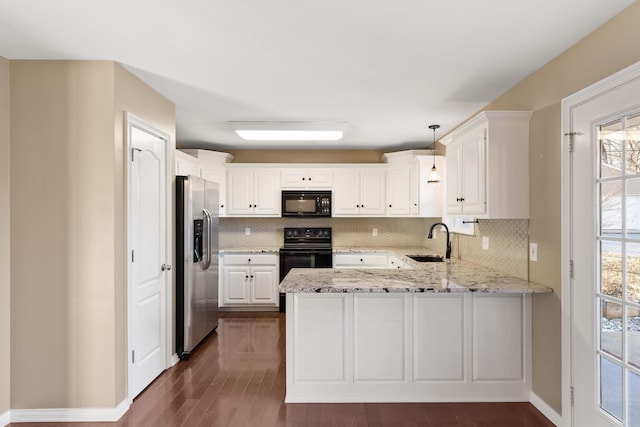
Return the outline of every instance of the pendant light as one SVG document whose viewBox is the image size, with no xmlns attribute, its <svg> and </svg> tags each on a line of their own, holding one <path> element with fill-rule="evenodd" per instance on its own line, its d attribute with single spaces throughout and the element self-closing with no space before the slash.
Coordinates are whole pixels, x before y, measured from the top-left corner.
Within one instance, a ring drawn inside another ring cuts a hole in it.
<svg viewBox="0 0 640 427">
<path fill-rule="evenodd" d="M 430 125 L 429 128 L 433 130 L 433 165 L 427 181 L 430 184 L 439 184 L 441 181 L 440 175 L 436 168 L 435 162 L 435 158 L 436 138 L 435 136 L 436 130 L 441 126 L 437 125 Z"/>
</svg>

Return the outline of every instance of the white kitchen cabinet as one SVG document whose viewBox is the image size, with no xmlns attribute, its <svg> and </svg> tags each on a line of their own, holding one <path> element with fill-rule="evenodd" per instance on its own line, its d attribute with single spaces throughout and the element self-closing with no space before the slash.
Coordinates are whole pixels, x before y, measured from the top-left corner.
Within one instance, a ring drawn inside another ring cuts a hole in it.
<svg viewBox="0 0 640 427">
<path fill-rule="evenodd" d="M 175 153 L 181 153 L 181 157 L 188 155 L 189 157 L 197 159 L 199 171 L 198 175 L 202 178 L 219 184 L 219 210 L 218 214 L 222 217 L 226 216 L 227 207 L 226 196 L 227 191 L 226 178 L 226 164 L 232 161 L 233 156 L 227 153 L 213 151 L 209 150 L 193 149 L 183 149 Z"/>
<path fill-rule="evenodd" d="M 377 167 L 365 168 L 347 168 L 343 169 L 339 168 L 334 170 L 333 202 L 333 216 L 384 216 L 386 211 L 385 206 L 385 189 L 386 165 L 375 166 Z"/>
<path fill-rule="evenodd" d="M 389 258 L 387 253 L 334 253 L 333 266 L 335 268 L 388 268 Z"/>
<path fill-rule="evenodd" d="M 227 216 L 280 216 L 281 209 L 280 198 L 279 171 L 273 168 L 245 167 L 236 168 L 228 167 L 227 174 Z"/>
<path fill-rule="evenodd" d="M 176 160 L 175 169 L 175 174 L 180 176 L 184 176 L 191 175 L 200 177 L 200 163 L 198 159 L 188 154 L 178 150 L 175 150 L 175 162 Z"/>
<path fill-rule="evenodd" d="M 526 294 L 459 293 L 287 293 L 286 339 L 287 343 L 287 378 L 285 402 L 425 402 L 520 401 L 529 399 L 531 392 L 531 296 Z"/>
<path fill-rule="evenodd" d="M 332 168 L 311 168 L 307 169 L 295 168 L 288 169 L 289 168 L 282 170 L 281 177 L 281 189 L 319 189 L 328 190 L 332 189 Z"/>
<path fill-rule="evenodd" d="M 382 158 L 388 165 L 388 170 L 386 176 L 386 215 L 396 217 L 431 217 L 438 218 L 442 217 L 442 193 L 443 185 L 426 183 L 434 161 L 433 153 L 429 150 L 408 150 L 384 154 Z M 442 155 L 435 155 L 435 165 L 442 177 L 444 174 L 444 160 Z"/>
<path fill-rule="evenodd" d="M 531 111 L 485 111 L 476 116 L 444 139 L 442 143 L 447 146 L 446 159 L 446 214 L 482 218 L 528 218 L 529 205 L 528 158 L 529 124 Z"/>
<path fill-rule="evenodd" d="M 248 253 L 244 254 L 222 254 L 221 284 L 220 288 L 221 292 L 220 299 L 222 307 L 262 306 L 267 307 L 278 307 L 279 302 L 278 285 L 278 259 L 276 254 L 261 254 Z"/>
</svg>

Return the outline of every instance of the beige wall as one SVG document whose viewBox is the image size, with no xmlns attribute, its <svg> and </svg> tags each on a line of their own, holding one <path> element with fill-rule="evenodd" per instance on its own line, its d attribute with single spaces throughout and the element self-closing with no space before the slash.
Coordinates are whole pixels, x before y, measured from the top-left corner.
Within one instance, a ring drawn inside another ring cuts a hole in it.
<svg viewBox="0 0 640 427">
<path fill-rule="evenodd" d="M 228 152 L 234 156 L 233 163 L 377 163 L 381 162 L 381 156 L 386 151 L 372 150 L 237 150 Z"/>
<path fill-rule="evenodd" d="M 561 287 L 561 220 L 560 213 L 561 191 L 561 99 L 630 65 L 640 61 L 640 50 L 636 47 L 640 36 L 640 2 L 636 2 L 630 7 L 488 105 L 485 109 L 496 110 L 524 109 L 534 111 L 530 127 L 530 241 L 538 243 L 538 262 L 530 262 L 530 280 L 552 287 L 554 291 L 553 295 L 535 296 L 533 303 L 533 391 L 557 411 L 561 413 L 561 343 L 560 339 L 561 321 L 560 303 Z"/>
<path fill-rule="evenodd" d="M 69 61 L 11 61 L 11 234 L 20 238 L 11 240 L 12 303 L 11 320 L 11 409 L 114 407 L 126 398 L 127 372 L 126 346 L 125 179 L 123 110 L 128 110 L 173 135 L 173 105 L 113 62 Z"/>
<path fill-rule="evenodd" d="M 10 118 L 9 101 L 9 61 L 4 58 L 0 57 L 0 341 L 3 345 L 3 349 L 0 353 L 0 418 L 10 407 L 10 267 L 10 178 L 9 174 L 10 138 L 9 122 Z"/>
</svg>

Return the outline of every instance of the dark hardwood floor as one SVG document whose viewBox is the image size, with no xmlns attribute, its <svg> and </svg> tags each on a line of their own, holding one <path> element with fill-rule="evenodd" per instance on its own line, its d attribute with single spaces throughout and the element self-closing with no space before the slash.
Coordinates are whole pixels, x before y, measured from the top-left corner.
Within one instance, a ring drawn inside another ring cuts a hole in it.
<svg viewBox="0 0 640 427">
<path fill-rule="evenodd" d="M 423 403 L 377 404 L 285 404 L 285 319 L 282 313 L 223 313 L 218 330 L 199 346 L 188 361 L 181 362 L 165 372 L 135 399 L 128 412 L 116 423 L 12 423 L 13 427 L 92 426 L 138 427 L 143 426 L 323 426 L 501 426 L 544 427 L 554 425 L 529 403 L 455 403 L 439 404 Z"/>
</svg>

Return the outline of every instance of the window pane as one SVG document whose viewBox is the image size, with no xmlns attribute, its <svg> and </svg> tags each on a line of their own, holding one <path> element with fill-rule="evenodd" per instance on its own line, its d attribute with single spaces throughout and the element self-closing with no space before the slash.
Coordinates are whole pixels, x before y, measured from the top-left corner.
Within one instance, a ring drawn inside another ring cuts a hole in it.
<svg viewBox="0 0 640 427">
<path fill-rule="evenodd" d="M 621 136 L 622 126 L 621 121 L 616 121 L 614 123 L 600 127 L 600 131 L 599 135 L 600 141 L 600 177 L 621 176 L 622 163 L 621 161 L 622 155 L 622 145 Z"/>
<path fill-rule="evenodd" d="M 626 243 L 626 286 L 627 284 L 626 293 L 626 299 L 631 300 L 637 298 L 640 291 L 640 244 L 636 243 Z"/>
<path fill-rule="evenodd" d="M 602 408 L 617 419 L 622 420 L 622 367 L 600 356 L 600 404 Z"/>
<path fill-rule="evenodd" d="M 600 332 L 600 346 L 601 350 L 615 357 L 620 360 L 622 360 L 622 333 L 623 329 L 622 320 L 622 306 L 619 304 L 605 301 L 601 301 Z"/>
<path fill-rule="evenodd" d="M 640 129 L 640 119 L 638 115 L 627 119 L 625 136 L 626 140 L 627 160 L 627 174 L 636 174 L 640 172 L 640 137 L 639 133 Z"/>
<path fill-rule="evenodd" d="M 601 216 L 600 221 L 601 236 L 606 237 L 619 237 L 622 230 L 622 181 L 617 181 L 613 182 L 600 183 L 600 212 Z"/>
<path fill-rule="evenodd" d="M 627 218 L 626 216 L 627 237 L 634 239 L 640 239 L 640 179 L 636 178 L 627 180 L 626 195 L 626 210 Z"/>
<path fill-rule="evenodd" d="M 640 369 L 640 310 L 627 306 L 627 339 L 626 343 L 628 363 Z"/>
<path fill-rule="evenodd" d="M 622 242 L 601 241 L 601 284 L 600 293 L 622 299 Z"/>
<path fill-rule="evenodd" d="M 629 418 L 628 422 L 629 426 L 634 427 L 640 427 L 640 376 L 632 372 L 628 371 L 627 379 L 628 385 L 628 397 L 627 401 Z"/>
</svg>

